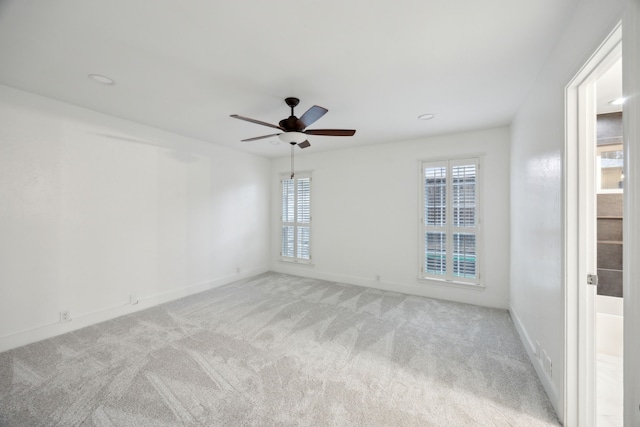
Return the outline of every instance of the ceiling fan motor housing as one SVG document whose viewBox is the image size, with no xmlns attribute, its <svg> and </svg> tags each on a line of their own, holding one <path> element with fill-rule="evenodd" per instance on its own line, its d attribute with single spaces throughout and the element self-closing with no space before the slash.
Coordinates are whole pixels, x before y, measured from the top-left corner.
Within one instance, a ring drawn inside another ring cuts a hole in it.
<svg viewBox="0 0 640 427">
<path fill-rule="evenodd" d="M 284 119 L 279 122 L 279 126 L 288 132 L 300 132 L 306 129 L 304 125 L 296 116 L 292 115 L 286 119 Z"/>
<path fill-rule="evenodd" d="M 288 132 L 294 131 L 295 132 L 299 132 L 304 130 L 305 126 L 294 114 L 294 109 L 299 103 L 299 99 L 294 97 L 289 97 L 285 99 L 285 103 L 291 108 L 291 115 L 286 119 L 284 119 L 279 122 L 279 126 L 284 130 Z"/>
</svg>

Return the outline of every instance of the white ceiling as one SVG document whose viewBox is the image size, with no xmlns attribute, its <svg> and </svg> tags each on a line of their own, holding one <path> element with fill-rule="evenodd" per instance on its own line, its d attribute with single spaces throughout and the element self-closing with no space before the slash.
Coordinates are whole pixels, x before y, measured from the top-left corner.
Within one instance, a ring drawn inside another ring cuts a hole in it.
<svg viewBox="0 0 640 427">
<path fill-rule="evenodd" d="M 612 105 L 611 102 L 622 97 L 622 59 L 618 59 L 597 81 L 596 87 L 597 109 L 597 113 L 602 114 L 622 111 L 622 105 Z"/>
<path fill-rule="evenodd" d="M 289 154 L 287 144 L 271 145 L 269 139 L 240 143 L 240 139 L 273 133 L 273 129 L 229 118 L 234 113 L 273 123 L 289 115 L 283 99 L 290 95 L 301 99 L 297 116 L 316 103 L 330 112 L 309 128 L 355 128 L 355 137 L 310 137 L 311 150 L 316 151 L 418 138 L 423 136 L 510 124 L 578 0 L 457 0 L 273 0 L 269 1 L 167 0 L 0 0 L 0 82 L 89 109 L 272 158 Z M 86 77 L 93 72 L 115 79 L 115 86 L 99 85 Z M 418 114 L 435 113 L 433 121 L 419 121 Z"/>
</svg>

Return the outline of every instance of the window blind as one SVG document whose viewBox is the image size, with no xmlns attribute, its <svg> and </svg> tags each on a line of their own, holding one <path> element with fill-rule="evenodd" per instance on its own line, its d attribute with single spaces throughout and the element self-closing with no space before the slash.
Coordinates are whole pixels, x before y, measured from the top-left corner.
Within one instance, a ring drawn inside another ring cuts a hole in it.
<svg viewBox="0 0 640 427">
<path fill-rule="evenodd" d="M 282 190 L 282 211 L 281 215 L 282 223 L 281 228 L 282 232 L 281 237 L 281 260 L 300 262 L 310 262 L 311 256 L 310 244 L 311 230 L 311 176 L 304 174 L 298 174 L 293 179 L 288 177 L 281 176 Z"/>
<path fill-rule="evenodd" d="M 479 283 L 478 252 L 478 159 L 457 159 L 436 162 L 423 162 L 422 173 L 423 198 L 422 229 L 422 258 L 421 277 L 435 279 Z"/>
</svg>

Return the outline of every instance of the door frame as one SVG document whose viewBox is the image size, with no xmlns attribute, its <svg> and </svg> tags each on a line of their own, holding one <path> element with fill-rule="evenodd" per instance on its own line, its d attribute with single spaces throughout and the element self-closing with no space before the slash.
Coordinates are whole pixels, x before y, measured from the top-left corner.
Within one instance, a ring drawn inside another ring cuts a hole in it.
<svg viewBox="0 0 640 427">
<path fill-rule="evenodd" d="M 640 271 L 640 221 L 637 220 L 640 209 L 640 80 L 638 76 L 640 72 L 640 0 L 627 0 L 623 18 L 623 95 L 626 99 L 623 108 L 623 130 L 625 185 L 624 197 L 623 254 L 624 336 L 624 425 L 628 427 L 640 425 L 640 350 Z"/>
<path fill-rule="evenodd" d="M 595 178 L 596 114 L 595 83 L 622 55 L 622 28 L 620 22 L 565 88 L 565 119 L 566 129 L 564 152 L 564 168 L 563 205 L 564 237 L 565 329 L 565 354 L 564 403 L 565 425 L 593 427 L 596 421 L 595 363 L 596 358 L 595 327 L 595 305 L 596 287 L 587 285 L 587 273 L 596 274 L 596 205 L 595 201 L 596 187 Z"/>
</svg>

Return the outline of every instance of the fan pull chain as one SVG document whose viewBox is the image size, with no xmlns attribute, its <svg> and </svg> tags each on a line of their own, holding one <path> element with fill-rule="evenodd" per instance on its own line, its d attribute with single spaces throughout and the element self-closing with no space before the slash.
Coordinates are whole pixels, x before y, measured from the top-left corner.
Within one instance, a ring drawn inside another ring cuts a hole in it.
<svg viewBox="0 0 640 427">
<path fill-rule="evenodd" d="M 294 177 L 294 144 L 291 144 L 291 179 L 295 178 Z"/>
</svg>

